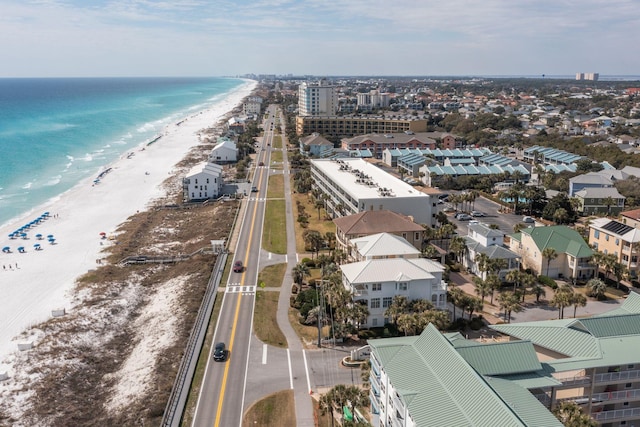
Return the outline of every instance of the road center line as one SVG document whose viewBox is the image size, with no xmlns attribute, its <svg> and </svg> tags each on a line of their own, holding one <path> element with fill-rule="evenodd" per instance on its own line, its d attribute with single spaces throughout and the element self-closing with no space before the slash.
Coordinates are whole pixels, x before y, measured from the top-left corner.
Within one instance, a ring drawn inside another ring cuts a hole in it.
<svg viewBox="0 0 640 427">
<path fill-rule="evenodd" d="M 267 344 L 263 344 L 263 348 L 262 363 L 263 365 L 267 363 L 267 351 L 268 347 Z"/>
</svg>

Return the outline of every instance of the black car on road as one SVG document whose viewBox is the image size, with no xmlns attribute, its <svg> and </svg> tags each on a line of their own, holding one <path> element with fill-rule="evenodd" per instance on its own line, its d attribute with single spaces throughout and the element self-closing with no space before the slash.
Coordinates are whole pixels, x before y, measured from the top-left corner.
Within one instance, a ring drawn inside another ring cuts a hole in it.
<svg viewBox="0 0 640 427">
<path fill-rule="evenodd" d="M 227 352 L 225 343 L 221 342 L 220 342 L 215 345 L 213 357 L 215 362 L 216 361 L 225 361 L 227 357 Z"/>
</svg>

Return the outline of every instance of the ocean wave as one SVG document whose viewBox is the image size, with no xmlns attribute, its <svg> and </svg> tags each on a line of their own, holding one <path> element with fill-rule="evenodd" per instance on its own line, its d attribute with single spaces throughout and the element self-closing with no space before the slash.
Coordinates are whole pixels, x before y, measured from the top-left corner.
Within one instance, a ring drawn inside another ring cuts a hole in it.
<svg viewBox="0 0 640 427">
<path fill-rule="evenodd" d="M 141 133 L 152 131 L 156 129 L 156 127 L 155 123 L 152 123 L 148 122 L 146 123 L 137 129 L 138 132 Z"/>
<path fill-rule="evenodd" d="M 90 153 L 86 153 L 84 157 L 81 159 L 87 162 L 89 162 L 93 161 L 93 157 Z"/>
<path fill-rule="evenodd" d="M 62 175 L 57 175 L 49 180 L 43 185 L 46 187 L 48 187 L 57 185 L 61 181 Z"/>
<path fill-rule="evenodd" d="M 21 188 L 24 189 L 28 189 L 32 188 L 33 184 L 33 182 L 28 182 L 28 183 L 22 186 Z"/>
</svg>

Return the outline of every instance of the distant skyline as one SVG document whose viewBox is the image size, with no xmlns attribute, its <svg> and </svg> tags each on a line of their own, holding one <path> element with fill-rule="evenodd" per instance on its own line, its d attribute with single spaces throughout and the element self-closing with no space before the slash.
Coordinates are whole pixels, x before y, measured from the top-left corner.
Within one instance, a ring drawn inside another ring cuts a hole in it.
<svg viewBox="0 0 640 427">
<path fill-rule="evenodd" d="M 640 58 L 637 54 L 637 42 L 640 38 L 640 3 L 636 0 L 491 0 L 473 1 L 395 0 L 345 0 L 341 2 L 269 0 L 183 0 L 165 1 L 143 0 L 0 0 L 0 77 L 169 76 L 214 76 L 247 74 L 346 75 L 574 75 L 578 72 L 596 72 L 602 75 L 640 75 Z"/>
</svg>

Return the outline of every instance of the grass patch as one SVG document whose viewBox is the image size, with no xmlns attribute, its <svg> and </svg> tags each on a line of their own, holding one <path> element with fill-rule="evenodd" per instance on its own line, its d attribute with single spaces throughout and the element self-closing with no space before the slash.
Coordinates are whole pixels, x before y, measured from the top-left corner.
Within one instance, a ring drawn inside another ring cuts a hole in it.
<svg viewBox="0 0 640 427">
<path fill-rule="evenodd" d="M 208 327 L 206 335 L 196 368 L 185 407 L 185 410 L 181 422 L 181 426 L 191 426 L 199 394 L 201 388 L 208 357 L 210 353 L 216 324 L 221 309 L 224 293 L 217 293 L 212 314 Z"/>
<path fill-rule="evenodd" d="M 285 262 L 280 264 L 272 265 L 264 268 L 258 275 L 258 284 L 264 283 L 266 287 L 281 287 L 286 271 L 287 265 Z"/>
<path fill-rule="evenodd" d="M 282 168 L 283 156 L 283 152 L 281 151 L 272 151 L 270 159 L 271 161 L 272 169 L 274 166 L 272 165 L 277 164 L 278 168 Z"/>
<path fill-rule="evenodd" d="M 619 299 L 623 298 L 626 294 L 625 290 L 619 289 L 615 288 L 617 287 L 607 287 L 606 291 L 605 292 L 605 296 L 610 299 Z"/>
<path fill-rule="evenodd" d="M 282 147 L 282 137 L 278 135 L 275 135 L 273 138 L 273 145 L 272 143 L 273 148 L 276 148 L 281 149 Z"/>
<path fill-rule="evenodd" d="M 253 327 L 257 337 L 263 342 L 267 344 L 282 348 L 287 348 L 287 341 L 277 322 L 276 315 L 278 307 L 278 300 L 280 296 L 280 292 L 258 290 L 256 293 L 255 308 Z"/>
<path fill-rule="evenodd" d="M 251 427 L 255 426 L 268 427 L 293 426 L 296 425 L 295 412 L 295 404 L 293 390 L 284 390 L 273 394 L 266 397 L 257 402 L 248 409 L 244 417 L 242 424 L 243 427 Z"/>
<path fill-rule="evenodd" d="M 327 218 L 326 212 L 322 208 L 320 211 L 320 219 L 318 219 L 318 211 L 311 199 L 310 195 L 295 193 L 292 196 L 292 200 L 294 212 L 294 218 L 299 218 L 298 200 L 302 205 L 306 213 L 310 215 L 308 225 L 305 229 L 300 224 L 296 219 L 295 224 L 296 248 L 297 253 L 304 253 L 306 252 L 303 234 L 305 230 L 314 230 L 320 232 L 323 236 L 328 232 L 336 232 L 336 227 L 332 220 Z"/>
<path fill-rule="evenodd" d="M 273 253 L 282 254 L 286 254 L 287 248 L 286 235 L 285 200 L 268 200 L 266 203 L 264 227 L 264 230 L 262 238 L 262 246 L 264 249 Z"/>
<path fill-rule="evenodd" d="M 269 177 L 267 194 L 267 198 L 272 199 L 280 199 L 284 197 L 284 179 L 283 175 L 273 175 Z"/>
<path fill-rule="evenodd" d="M 301 339 L 305 347 L 310 348 L 316 348 L 318 340 L 318 331 L 317 326 L 304 325 L 299 322 L 299 315 L 297 310 L 290 307 L 288 315 L 290 323 L 296 333 Z M 330 332 L 329 326 L 323 326 L 322 332 L 324 336 L 328 336 Z"/>
</svg>

